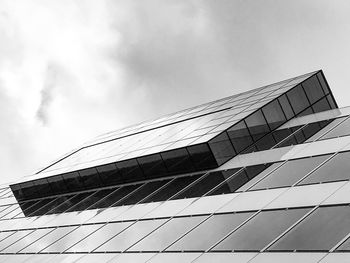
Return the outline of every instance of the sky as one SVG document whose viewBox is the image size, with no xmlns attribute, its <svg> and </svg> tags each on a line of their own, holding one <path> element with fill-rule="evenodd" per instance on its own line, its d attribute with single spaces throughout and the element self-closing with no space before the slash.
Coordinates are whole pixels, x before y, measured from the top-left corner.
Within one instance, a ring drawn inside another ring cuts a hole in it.
<svg viewBox="0 0 350 263">
<path fill-rule="evenodd" d="M 31 174 L 97 135 L 145 120 L 183 109 L 322 68 L 340 106 L 350 105 L 350 89 L 347 85 L 350 81 L 350 1 L 344 0 L 298 0 L 288 1 L 266 0 L 262 1 L 212 0 L 148 0 L 144 1 L 128 0 L 0 0 L 0 183 L 6 183 Z"/>
</svg>

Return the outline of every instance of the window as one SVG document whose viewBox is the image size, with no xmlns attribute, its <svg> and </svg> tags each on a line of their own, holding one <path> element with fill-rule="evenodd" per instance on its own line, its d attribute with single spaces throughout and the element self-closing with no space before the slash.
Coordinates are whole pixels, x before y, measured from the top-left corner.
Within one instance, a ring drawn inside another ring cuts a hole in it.
<svg viewBox="0 0 350 263">
<path fill-rule="evenodd" d="M 269 248 L 269 250 L 274 251 L 278 250 L 287 251 L 328 251 L 345 237 L 349 233 L 350 225 L 350 210 L 348 206 L 336 206 L 332 207 L 323 207 L 319 208 L 292 229 L 285 235 Z"/>
</svg>

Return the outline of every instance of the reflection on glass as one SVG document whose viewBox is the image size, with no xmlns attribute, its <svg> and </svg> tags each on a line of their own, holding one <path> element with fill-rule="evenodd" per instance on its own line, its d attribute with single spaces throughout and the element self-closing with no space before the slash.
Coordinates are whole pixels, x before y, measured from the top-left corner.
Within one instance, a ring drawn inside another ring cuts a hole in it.
<svg viewBox="0 0 350 263">
<path fill-rule="evenodd" d="M 208 216 L 194 216 L 192 217 L 188 217 L 174 218 L 159 228 L 140 242 L 133 246 L 127 251 L 161 251 L 163 250 L 174 242 L 180 237 L 192 228 L 194 227 L 206 218 Z"/>
<path fill-rule="evenodd" d="M 156 220 L 145 220 L 139 221 L 132 225 L 128 228 L 113 238 L 103 245 L 97 248 L 95 251 L 102 252 L 120 252 L 124 251 L 150 233 L 168 220 L 164 219 L 158 219 Z"/>
<path fill-rule="evenodd" d="M 310 251 L 308 250 L 317 251 L 328 251 L 344 238 L 349 233 L 350 225 L 350 210 L 348 206 L 335 206 L 331 207 L 323 207 L 319 208 L 291 230 L 268 249 L 272 251 Z"/>
<path fill-rule="evenodd" d="M 344 180 L 350 180 L 350 173 L 349 175 L 350 168 L 350 152 L 342 152 L 344 153 L 339 153 L 333 158 L 328 161 L 302 181 L 300 184 L 308 184 L 324 182 Z"/>
<path fill-rule="evenodd" d="M 244 251 L 248 250 L 259 251 L 266 246 L 281 234 L 310 210 L 311 209 L 293 209 L 289 210 L 263 211 L 254 217 L 212 249 L 213 250 L 220 250 L 225 251 L 240 250 Z"/>
<path fill-rule="evenodd" d="M 295 114 L 297 114 L 304 110 L 305 109 L 310 105 L 305 93 L 301 85 L 299 85 L 289 91 L 287 93 L 288 100 L 289 100 Z"/>
<path fill-rule="evenodd" d="M 84 225 L 77 228 L 73 231 L 69 233 L 62 238 L 56 242 L 55 242 L 43 250 L 42 252 L 52 252 L 59 253 L 63 252 L 73 245 L 86 237 L 101 227 L 101 225 Z"/>
<path fill-rule="evenodd" d="M 84 253 L 90 252 L 97 248 L 99 246 L 106 242 L 110 239 L 115 236 L 135 222 L 118 222 L 116 223 L 109 223 L 105 225 L 84 239 L 67 250 L 67 252 L 86 252 Z"/>
<path fill-rule="evenodd" d="M 238 226 L 245 220 L 254 213 L 237 213 L 235 214 L 226 214 L 214 215 L 190 232 L 185 236 L 165 250 L 169 251 L 206 251 L 213 245 Z"/>
<path fill-rule="evenodd" d="M 46 235 L 40 239 L 34 242 L 33 243 L 22 250 L 21 249 L 21 253 L 37 253 L 45 248 L 54 242 L 55 242 L 67 234 L 75 229 L 77 227 L 60 227 L 62 228 L 57 228 L 53 231 Z"/>
<path fill-rule="evenodd" d="M 290 186 L 294 184 L 314 169 L 329 157 L 328 155 L 323 155 L 325 156 L 320 156 L 287 161 L 287 162 L 257 184 L 251 189 L 255 190 L 269 188 Z"/>
</svg>

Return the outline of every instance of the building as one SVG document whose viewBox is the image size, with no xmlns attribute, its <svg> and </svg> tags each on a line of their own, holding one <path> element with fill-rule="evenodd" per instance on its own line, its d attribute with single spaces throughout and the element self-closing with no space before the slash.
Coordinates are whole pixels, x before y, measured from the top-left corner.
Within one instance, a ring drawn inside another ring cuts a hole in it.
<svg viewBox="0 0 350 263">
<path fill-rule="evenodd" d="M 148 262 L 152 263 L 193 262 L 201 263 L 218 262 L 350 262 L 350 151 L 350 108 L 338 108 L 322 71 L 317 71 L 195 107 L 99 136 L 32 175 L 1 189 L 0 196 L 0 262 Z"/>
</svg>

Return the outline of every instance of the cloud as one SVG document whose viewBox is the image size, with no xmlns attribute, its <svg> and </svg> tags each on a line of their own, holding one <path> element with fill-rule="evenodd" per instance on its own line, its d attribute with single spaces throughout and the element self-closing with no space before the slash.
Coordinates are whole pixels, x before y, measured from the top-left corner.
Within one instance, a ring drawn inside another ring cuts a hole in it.
<svg viewBox="0 0 350 263">
<path fill-rule="evenodd" d="M 0 110 L 0 155 L 4 157 L 0 167 L 5 175 L 2 179 L 7 180 L 29 174 L 94 136 L 123 126 L 219 98 L 275 81 L 324 67 L 330 83 L 337 87 L 346 87 L 348 82 L 346 69 L 350 67 L 349 35 L 350 29 L 350 20 L 346 11 L 349 7 L 349 1 L 339 1 L 336 6 L 325 0 L 282 2 L 267 0 L 263 2 L 258 1 L 152 0 L 147 1 L 125 0 L 59 0 L 55 1 L 37 0 L 0 0 Z M 340 100 L 347 100 L 345 95 Z"/>
</svg>

